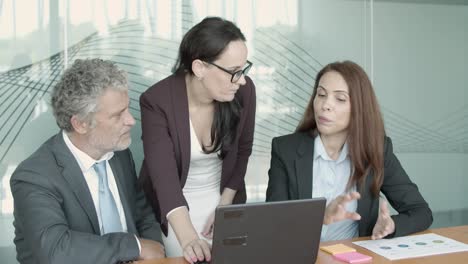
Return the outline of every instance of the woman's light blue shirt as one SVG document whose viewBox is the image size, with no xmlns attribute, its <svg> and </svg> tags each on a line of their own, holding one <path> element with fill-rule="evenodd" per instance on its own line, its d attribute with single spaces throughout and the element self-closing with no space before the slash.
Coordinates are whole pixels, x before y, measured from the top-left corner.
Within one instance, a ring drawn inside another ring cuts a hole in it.
<svg viewBox="0 0 468 264">
<path fill-rule="evenodd" d="M 313 176 L 312 197 L 325 197 L 327 201 L 327 205 L 338 196 L 346 193 L 346 187 L 351 175 L 351 164 L 348 153 L 348 144 L 345 143 L 337 160 L 334 160 L 329 157 L 321 140 L 320 136 L 316 136 L 314 143 L 313 168 Z M 328 225 L 323 225 L 322 230 L 321 239 L 322 241 L 346 239 L 358 236 L 358 221 L 350 220 L 344 220 Z M 356 212 L 357 208 L 357 201 L 352 201 L 346 205 L 346 209 L 350 212 Z M 353 191 L 356 189 L 354 185 L 349 191 Z"/>
</svg>

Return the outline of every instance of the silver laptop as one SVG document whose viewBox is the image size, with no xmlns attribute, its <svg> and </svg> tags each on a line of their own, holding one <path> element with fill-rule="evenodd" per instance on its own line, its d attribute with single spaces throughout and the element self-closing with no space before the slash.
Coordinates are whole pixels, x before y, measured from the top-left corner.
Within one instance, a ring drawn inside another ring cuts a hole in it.
<svg viewBox="0 0 468 264">
<path fill-rule="evenodd" d="M 212 264 L 261 264 L 265 263 L 272 264 L 282 264 L 286 263 L 305 264 L 315 263 L 320 242 L 320 238 L 326 202 L 325 198 L 314 198 L 316 199 L 297 200 L 277 202 L 257 203 L 223 206 L 219 206 L 215 212 L 214 234 L 212 248 Z"/>
</svg>

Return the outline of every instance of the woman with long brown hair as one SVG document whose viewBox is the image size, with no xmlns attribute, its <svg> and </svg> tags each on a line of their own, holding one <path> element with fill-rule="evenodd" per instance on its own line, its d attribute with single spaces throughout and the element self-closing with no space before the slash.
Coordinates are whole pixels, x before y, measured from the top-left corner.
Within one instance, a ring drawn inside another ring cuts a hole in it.
<svg viewBox="0 0 468 264">
<path fill-rule="evenodd" d="M 326 66 L 317 74 L 312 96 L 302 120 L 293 134 L 274 138 L 272 142 L 272 153 L 266 201 L 290 200 L 317 197 L 325 197 L 327 201 L 322 234 L 322 240 L 334 240 L 362 236 L 372 236 L 372 239 L 400 236 L 427 229 L 432 222 L 432 213 L 417 187 L 409 178 L 394 154 L 391 139 L 385 135 L 384 125 L 379 106 L 370 81 L 364 70 L 354 62 L 346 61 L 332 63 Z M 381 191 L 398 214 L 391 216 L 386 201 L 379 198 Z"/>
</svg>

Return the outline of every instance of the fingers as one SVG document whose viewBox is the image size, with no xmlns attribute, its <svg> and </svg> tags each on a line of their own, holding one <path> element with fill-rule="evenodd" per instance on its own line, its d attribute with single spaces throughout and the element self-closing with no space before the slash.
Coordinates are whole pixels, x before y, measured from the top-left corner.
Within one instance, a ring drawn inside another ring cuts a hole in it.
<svg viewBox="0 0 468 264">
<path fill-rule="evenodd" d="M 372 240 L 381 239 L 383 237 L 382 226 L 381 227 L 379 223 L 377 223 L 374 227 L 371 238 Z"/>
<path fill-rule="evenodd" d="M 206 261 L 210 261 L 211 259 L 211 247 L 206 240 L 201 240 L 202 242 L 202 248 L 204 256 L 204 258 Z"/>
<path fill-rule="evenodd" d="M 357 200 L 361 198 L 360 193 L 359 193 L 355 191 L 351 192 L 346 195 L 349 200 L 346 201 L 348 202 L 353 200 Z"/>
<path fill-rule="evenodd" d="M 204 261 L 202 260 L 210 261 L 211 259 L 211 251 L 210 246 L 206 240 L 200 239 L 196 239 L 189 243 L 184 249 L 184 257 L 189 263 L 193 263 L 197 261 Z"/>
<path fill-rule="evenodd" d="M 380 239 L 385 237 L 392 233 L 393 233 L 393 231 L 390 225 L 386 225 L 386 226 L 379 227 L 377 231 L 374 227 L 373 235 L 372 233 L 371 239 L 375 240 L 376 239 Z"/>
<path fill-rule="evenodd" d="M 193 249 L 190 245 L 189 245 L 184 248 L 184 257 L 187 262 L 192 263 L 193 263 L 197 261 L 197 257 Z"/>
<path fill-rule="evenodd" d="M 345 204 L 351 201 L 360 199 L 361 195 L 357 192 L 354 191 L 343 195 L 338 196 L 336 199 L 339 204 Z"/>
<path fill-rule="evenodd" d="M 198 239 L 194 244 L 193 248 L 197 257 L 198 260 L 200 261 L 207 260 L 205 261 L 210 261 L 211 259 L 211 252 L 210 247 L 207 241 L 203 239 Z"/>
<path fill-rule="evenodd" d="M 213 228 L 214 224 L 214 213 L 215 212 L 211 213 L 207 220 L 201 233 L 205 238 L 212 239 Z"/>
<path fill-rule="evenodd" d="M 212 239 L 213 229 L 213 223 L 207 223 L 203 229 L 201 233 L 205 238 Z"/>
<path fill-rule="evenodd" d="M 196 243 L 193 245 L 193 249 L 194 251 L 196 256 L 196 260 L 200 260 L 200 261 L 204 260 L 204 253 L 201 243 Z"/>
<path fill-rule="evenodd" d="M 355 212 L 346 212 L 346 214 L 345 218 L 357 221 L 358 220 L 362 219 L 361 218 L 360 214 L 359 214 Z"/>
<path fill-rule="evenodd" d="M 354 191 L 337 197 L 328 205 L 325 212 L 324 219 L 323 223 L 326 225 L 331 224 L 335 222 L 341 221 L 346 219 L 359 220 L 361 219 L 361 216 L 355 212 L 348 212 L 346 209 L 346 204 L 351 201 L 355 200 L 360 199 L 360 194 Z"/>
<path fill-rule="evenodd" d="M 213 229 L 211 228 L 209 232 L 205 233 L 202 233 L 202 236 L 208 239 L 213 239 Z"/>
<path fill-rule="evenodd" d="M 210 225 L 205 225 L 201 233 L 201 234 L 205 236 L 206 235 L 209 233 L 210 233 L 212 226 Z"/>
<path fill-rule="evenodd" d="M 376 224 L 374 227 L 371 239 L 380 239 L 385 237 L 391 234 L 395 231 L 395 224 L 393 220 L 390 215 L 390 213 L 388 207 L 388 202 L 384 199 L 380 199 L 379 209 L 379 213 Z"/>
</svg>

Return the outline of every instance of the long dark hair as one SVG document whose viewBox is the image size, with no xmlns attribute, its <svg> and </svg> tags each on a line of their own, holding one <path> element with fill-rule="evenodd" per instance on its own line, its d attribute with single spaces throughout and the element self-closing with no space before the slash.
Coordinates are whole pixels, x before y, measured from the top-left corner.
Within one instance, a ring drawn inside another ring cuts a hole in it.
<svg viewBox="0 0 468 264">
<path fill-rule="evenodd" d="M 351 116 L 348 131 L 348 139 L 350 160 L 353 167 L 353 173 L 348 184 L 348 188 L 356 183 L 360 187 L 364 186 L 366 176 L 372 171 L 374 175 L 374 180 L 371 187 L 373 195 L 378 196 L 383 182 L 384 154 L 384 142 L 385 132 L 384 125 L 380 109 L 371 83 L 366 73 L 360 66 L 353 62 L 349 61 L 335 62 L 327 65 L 317 74 L 312 96 L 305 111 L 303 118 L 295 131 L 302 132 L 317 133 L 317 126 L 314 114 L 313 102 L 316 95 L 319 82 L 321 78 L 325 73 L 333 71 L 339 73 L 344 79 L 348 85 L 351 105 Z"/>
<path fill-rule="evenodd" d="M 188 73 L 193 75 L 192 66 L 192 62 L 197 59 L 208 62 L 214 62 L 223 52 L 230 42 L 238 40 L 246 41 L 245 37 L 237 26 L 231 22 L 218 17 L 207 17 L 188 31 L 184 36 L 180 45 L 177 61 L 172 70 L 174 74 Z M 237 135 L 237 126 L 239 122 L 241 106 L 237 96 L 231 102 L 214 102 L 215 106 L 214 116 L 211 131 L 212 144 L 209 151 L 203 146 L 204 153 L 215 153 L 221 149 L 220 158 L 223 159 Z"/>
</svg>

